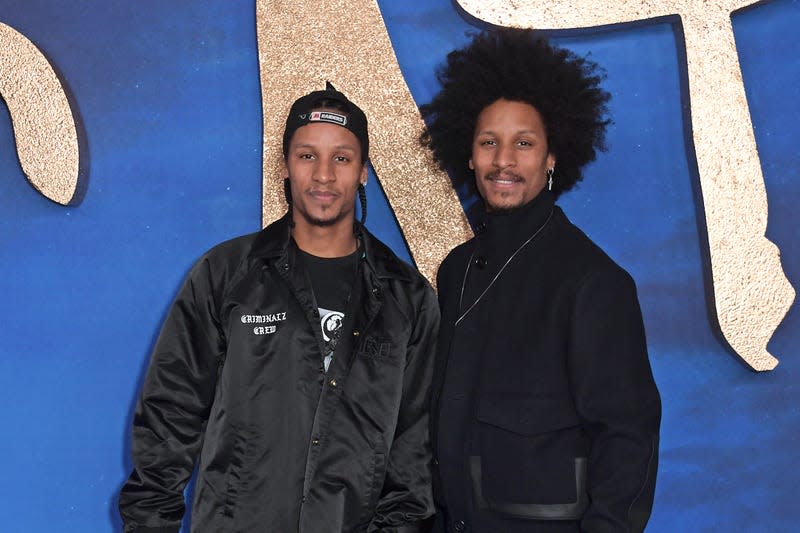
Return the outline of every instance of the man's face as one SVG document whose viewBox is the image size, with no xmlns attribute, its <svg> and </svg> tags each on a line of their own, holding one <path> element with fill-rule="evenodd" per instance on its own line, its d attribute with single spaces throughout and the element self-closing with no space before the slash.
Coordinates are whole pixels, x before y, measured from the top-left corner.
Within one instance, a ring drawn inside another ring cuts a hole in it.
<svg viewBox="0 0 800 533">
<path fill-rule="evenodd" d="M 290 180 L 294 222 L 301 225 L 332 226 L 342 223 L 351 223 L 354 215 L 356 191 L 359 183 L 366 183 L 367 177 L 366 165 L 362 164 L 360 143 L 355 135 L 345 128 L 334 124 L 320 122 L 305 125 L 297 129 L 291 140 L 283 170 Z"/>
<path fill-rule="evenodd" d="M 546 131 L 539 112 L 532 106 L 526 103 L 499 99 L 483 109 L 478 118 L 473 138 L 472 155 L 469 161 L 469 168 L 474 170 L 477 188 L 486 205 L 487 210 L 493 212 L 511 210 L 521 207 L 537 196 L 546 185 L 546 170 L 554 166 L 555 158 L 548 150 Z"/>
</svg>

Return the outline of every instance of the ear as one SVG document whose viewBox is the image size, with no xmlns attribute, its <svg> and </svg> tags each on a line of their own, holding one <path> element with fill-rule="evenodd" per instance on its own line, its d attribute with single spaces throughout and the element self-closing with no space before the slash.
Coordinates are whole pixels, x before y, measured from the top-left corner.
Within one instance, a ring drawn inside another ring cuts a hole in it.
<svg viewBox="0 0 800 533">
<path fill-rule="evenodd" d="M 366 162 L 365 162 L 362 167 L 359 177 L 359 181 L 361 185 L 366 185 L 368 180 L 368 167 Z"/>
<path fill-rule="evenodd" d="M 556 160 L 555 156 L 551 153 L 548 153 L 547 162 L 547 168 L 554 168 L 556 164 Z"/>
<path fill-rule="evenodd" d="M 474 170 L 474 165 L 472 160 L 471 157 L 468 161 L 468 167 L 470 170 Z"/>
<path fill-rule="evenodd" d="M 280 172 L 282 179 L 288 179 L 289 175 L 288 167 L 287 167 L 285 159 L 281 159 L 280 168 Z"/>
</svg>

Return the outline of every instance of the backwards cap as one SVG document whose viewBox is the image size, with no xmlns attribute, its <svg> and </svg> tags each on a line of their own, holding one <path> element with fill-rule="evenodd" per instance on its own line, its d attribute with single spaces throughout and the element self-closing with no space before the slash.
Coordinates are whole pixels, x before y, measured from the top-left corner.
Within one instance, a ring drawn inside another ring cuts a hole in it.
<svg viewBox="0 0 800 533">
<path fill-rule="evenodd" d="M 297 129 L 308 124 L 320 122 L 336 124 L 345 128 L 352 132 L 360 142 L 363 162 L 368 159 L 369 141 L 366 115 L 357 105 L 353 103 L 342 93 L 336 90 L 330 82 L 326 82 L 326 89 L 312 92 L 296 100 L 293 104 L 287 118 L 283 138 L 283 156 L 287 159 L 289 146 L 292 137 Z M 321 111 L 319 103 L 325 99 L 335 101 L 341 104 L 346 110 L 341 112 L 337 110 Z"/>
</svg>

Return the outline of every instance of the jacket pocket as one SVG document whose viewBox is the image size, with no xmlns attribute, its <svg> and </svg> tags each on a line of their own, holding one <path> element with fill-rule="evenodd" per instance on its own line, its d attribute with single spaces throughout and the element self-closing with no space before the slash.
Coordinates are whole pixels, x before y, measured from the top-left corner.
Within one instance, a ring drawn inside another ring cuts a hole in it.
<svg viewBox="0 0 800 533">
<path fill-rule="evenodd" d="M 231 437 L 213 447 L 213 456 L 206 466 L 201 465 L 192 518 L 199 518 L 198 524 L 221 533 L 236 530 L 237 515 L 244 496 L 250 492 L 250 466 L 253 460 L 254 444 L 257 434 L 247 426 L 232 425 L 225 429 Z"/>
<path fill-rule="evenodd" d="M 569 398 L 561 398 L 557 396 L 511 395 L 486 395 L 479 399 L 476 416 L 479 423 L 493 426 L 521 436 L 530 436 L 547 433 L 566 428 L 578 426 L 580 422 Z"/>
<path fill-rule="evenodd" d="M 476 415 L 475 432 L 477 452 L 468 459 L 476 505 L 499 513 L 522 518 L 544 520 L 572 520 L 580 518 L 588 503 L 586 492 L 586 459 L 588 444 L 580 426 L 580 422 L 569 397 L 520 395 L 488 395 L 479 399 Z"/>
<path fill-rule="evenodd" d="M 364 508 L 361 523 L 365 531 L 372 519 L 381 494 L 385 477 L 386 463 L 385 454 L 380 452 L 374 452 L 372 458 L 370 471 L 367 474 L 367 489 L 364 495 Z"/>
</svg>

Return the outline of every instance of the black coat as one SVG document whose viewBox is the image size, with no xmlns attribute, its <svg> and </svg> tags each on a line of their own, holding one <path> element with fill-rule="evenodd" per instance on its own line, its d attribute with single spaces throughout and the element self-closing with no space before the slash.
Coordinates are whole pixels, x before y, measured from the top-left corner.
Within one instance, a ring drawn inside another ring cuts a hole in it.
<svg viewBox="0 0 800 533">
<path fill-rule="evenodd" d="M 648 359 L 640 309 L 633 279 L 568 220 L 547 191 L 513 214 L 490 216 L 478 225 L 478 236 L 453 250 L 440 267 L 438 278 L 442 323 L 434 381 L 432 438 L 437 465 L 435 495 L 448 531 L 509 532 L 615 532 L 642 531 L 649 517 L 654 493 L 661 407 Z"/>
<path fill-rule="evenodd" d="M 295 267 L 296 246 L 291 245 L 286 217 L 257 233 L 216 246 L 195 265 L 174 303 L 159 336 L 135 413 L 132 446 L 134 469 L 119 498 L 126 531 L 178 531 L 184 509 L 183 490 L 197 460 L 199 464 L 192 518 L 192 531 L 215 533 L 224 531 L 332 533 L 362 531 L 416 532 L 432 514 L 428 406 L 439 312 L 435 295 L 426 280 L 365 230 L 361 231 L 364 252 L 338 344 L 327 374 L 323 367 L 324 348 L 317 309 L 305 270 Z"/>
</svg>

